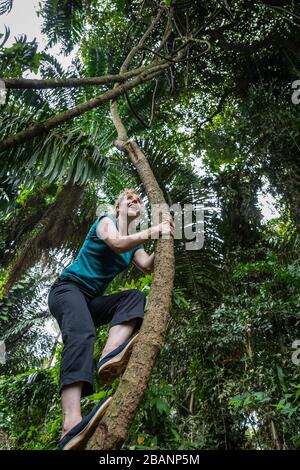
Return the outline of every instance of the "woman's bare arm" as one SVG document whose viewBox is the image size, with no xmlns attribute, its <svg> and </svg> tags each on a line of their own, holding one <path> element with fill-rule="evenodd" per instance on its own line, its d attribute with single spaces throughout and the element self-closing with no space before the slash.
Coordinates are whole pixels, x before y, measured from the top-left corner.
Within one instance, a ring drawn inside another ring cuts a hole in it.
<svg viewBox="0 0 300 470">
<path fill-rule="evenodd" d="M 136 267 L 145 273 L 149 273 L 153 272 L 154 268 L 154 252 L 149 255 L 148 254 L 145 250 L 141 248 L 135 252 L 133 259 L 133 263 L 137 266 Z"/>
<path fill-rule="evenodd" d="M 174 237 L 174 224 L 173 220 L 165 220 L 160 224 L 156 225 L 144 230 L 125 236 L 120 235 L 113 221 L 108 217 L 103 217 L 96 226 L 96 234 L 107 243 L 115 252 L 120 253 L 126 252 L 131 250 L 139 245 L 144 243 L 148 240 L 158 238 L 163 234 L 170 234 Z"/>
</svg>

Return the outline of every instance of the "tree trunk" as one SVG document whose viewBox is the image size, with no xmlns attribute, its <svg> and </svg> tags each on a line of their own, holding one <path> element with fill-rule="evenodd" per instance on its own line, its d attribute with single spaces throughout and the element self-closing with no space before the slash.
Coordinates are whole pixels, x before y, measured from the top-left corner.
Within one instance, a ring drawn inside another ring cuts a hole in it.
<svg viewBox="0 0 300 470">
<path fill-rule="evenodd" d="M 107 450 L 120 448 L 125 440 L 130 426 L 141 402 L 151 376 L 151 372 L 162 345 L 168 324 L 174 277 L 174 262 L 173 239 L 171 235 L 169 239 L 158 239 L 155 244 L 154 276 L 143 323 L 140 330 L 138 341 L 134 347 L 127 367 L 112 401 L 103 419 L 88 443 L 86 448 L 90 450 L 102 449 Z M 118 133 L 118 138 L 116 145 L 119 149 L 127 153 L 138 172 L 151 204 L 151 211 L 155 218 L 159 212 L 168 213 L 166 201 L 146 158 L 136 142 L 128 140 L 128 136 L 118 113 L 116 102 L 113 102 L 111 108 L 113 120 Z"/>
<path fill-rule="evenodd" d="M 140 331 L 138 340 L 133 350 L 125 372 L 120 381 L 119 386 L 107 411 L 87 446 L 89 450 L 103 449 L 107 450 L 120 448 L 126 438 L 131 423 L 137 411 L 148 384 L 155 361 L 162 346 L 169 319 L 169 314 L 174 274 L 174 264 L 173 241 L 172 236 L 170 240 L 164 240 L 160 239 L 155 242 L 155 252 L 154 275 L 148 301 L 148 305 Z M 156 203 L 164 203 L 163 195 L 145 157 L 140 151 L 137 159 L 132 152 L 128 150 L 130 158 L 135 165 L 141 177 L 150 200 Z M 136 143 L 131 142 L 130 148 L 135 147 Z"/>
</svg>

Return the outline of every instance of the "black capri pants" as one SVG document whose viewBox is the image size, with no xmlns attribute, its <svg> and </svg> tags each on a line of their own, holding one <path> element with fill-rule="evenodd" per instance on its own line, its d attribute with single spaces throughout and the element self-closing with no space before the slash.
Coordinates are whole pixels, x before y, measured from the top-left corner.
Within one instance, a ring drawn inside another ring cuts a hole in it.
<svg viewBox="0 0 300 470">
<path fill-rule="evenodd" d="M 61 331 L 64 345 L 60 366 L 59 389 L 59 394 L 64 386 L 83 380 L 82 397 L 94 393 L 94 365 L 93 354 L 96 335 L 96 327 L 109 323 L 113 326 L 133 319 L 137 319 L 133 333 L 139 330 L 143 321 L 146 296 L 139 289 L 130 289 L 109 295 L 97 296 L 90 294 L 80 282 L 70 276 L 63 277 L 59 276 L 50 289 L 48 297 L 48 305 L 50 313 L 54 316 L 58 323 Z"/>
</svg>

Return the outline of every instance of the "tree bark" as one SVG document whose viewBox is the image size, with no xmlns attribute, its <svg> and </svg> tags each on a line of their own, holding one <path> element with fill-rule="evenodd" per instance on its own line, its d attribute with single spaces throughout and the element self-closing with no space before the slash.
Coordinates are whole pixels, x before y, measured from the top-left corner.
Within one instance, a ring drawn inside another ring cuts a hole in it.
<svg viewBox="0 0 300 470">
<path fill-rule="evenodd" d="M 155 243 L 154 275 L 143 322 L 139 334 L 138 340 L 134 347 L 125 372 L 121 379 L 119 386 L 105 415 L 87 444 L 86 448 L 90 450 L 108 450 L 120 448 L 126 439 L 130 426 L 141 402 L 150 379 L 152 370 L 162 345 L 169 320 L 169 311 L 171 303 L 174 275 L 174 260 L 173 239 L 171 235 L 169 239 L 158 239 Z M 146 157 L 135 141 L 129 141 L 127 133 L 118 112 L 116 99 L 111 103 L 111 113 L 118 136 L 116 143 L 118 149 L 128 154 L 140 177 L 150 201 L 152 214 L 157 218 L 159 211 L 163 214 L 169 212 L 163 193 L 159 186 Z M 142 47 L 147 36 L 159 19 L 159 14 L 134 49 L 135 54 Z M 125 60 L 121 68 L 121 72 L 125 72 L 133 56 L 132 51 Z M 121 85 L 115 85 L 116 89 Z"/>
<path fill-rule="evenodd" d="M 145 66 L 116 75 L 112 74 L 96 77 L 65 78 L 59 79 L 35 79 L 15 78 L 1 79 L 4 83 L 7 89 L 42 89 L 65 88 L 79 87 L 83 86 L 104 85 L 110 83 L 121 83 L 135 76 L 147 71 L 147 69 L 152 67 L 151 63 L 149 66 Z"/>
<path fill-rule="evenodd" d="M 121 379 L 119 386 L 105 415 L 88 444 L 86 448 L 90 450 L 102 449 L 107 450 L 120 448 L 126 438 L 129 428 L 141 402 L 151 376 L 151 372 L 163 343 L 169 319 L 169 311 L 173 286 L 174 272 L 173 238 L 164 240 L 160 239 L 155 242 L 154 276 L 143 323 L 140 330 L 138 340 L 133 350 L 125 372 Z M 145 187 L 151 204 L 166 204 L 161 190 L 158 185 L 146 158 L 135 142 L 123 142 L 118 141 L 117 146 L 127 152 L 132 162 L 135 166 Z"/>
</svg>

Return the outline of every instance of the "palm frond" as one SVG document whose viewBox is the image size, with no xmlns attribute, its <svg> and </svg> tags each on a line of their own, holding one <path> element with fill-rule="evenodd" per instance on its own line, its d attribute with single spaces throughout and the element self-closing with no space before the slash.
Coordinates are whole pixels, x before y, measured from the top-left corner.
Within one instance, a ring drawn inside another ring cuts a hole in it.
<svg viewBox="0 0 300 470">
<path fill-rule="evenodd" d="M 45 266 L 39 264 L 18 282 L 11 291 L 9 297 L 1 301 L 1 313 L 7 316 L 7 321 L 0 320 L 1 336 L 5 342 L 7 356 L 5 365 L 1 366 L 1 374 L 6 374 L 22 372 L 28 368 L 38 364 L 42 358 L 49 357 L 55 338 L 50 335 L 46 328 L 46 321 L 52 320 L 45 301 L 45 286 L 51 282 L 52 274 L 50 270 L 45 270 Z"/>
<path fill-rule="evenodd" d="M 39 15 L 43 17 L 42 33 L 46 34 L 48 38 L 48 46 L 51 47 L 60 42 L 62 43 L 65 53 L 69 53 L 72 49 L 75 43 L 79 41 L 84 30 L 83 11 L 89 8 L 89 2 L 82 0 L 71 0 L 66 2 L 65 0 L 45 0 L 40 6 Z"/>
<path fill-rule="evenodd" d="M 2 41 L 0 44 L 0 50 L 1 50 L 9 38 L 10 34 L 10 29 L 6 24 L 5 27 L 5 31 L 3 35 L 2 35 L 0 35 L 0 39 L 3 36 Z"/>
<path fill-rule="evenodd" d="M 6 14 L 10 12 L 13 6 L 13 0 L 0 0 L 0 15 Z"/>
<path fill-rule="evenodd" d="M 23 34 L 16 37 L 14 42 L 11 47 L 5 48 L 5 44 L 8 38 L 9 31 L 6 29 L 4 40 L 2 40 L 2 45 L 0 49 L 0 72 L 2 77 L 21 77 L 24 71 L 29 69 L 31 71 L 36 72 L 38 67 L 40 57 L 37 53 L 38 45 L 35 37 L 32 41 L 27 41 L 27 36 Z"/>
</svg>

